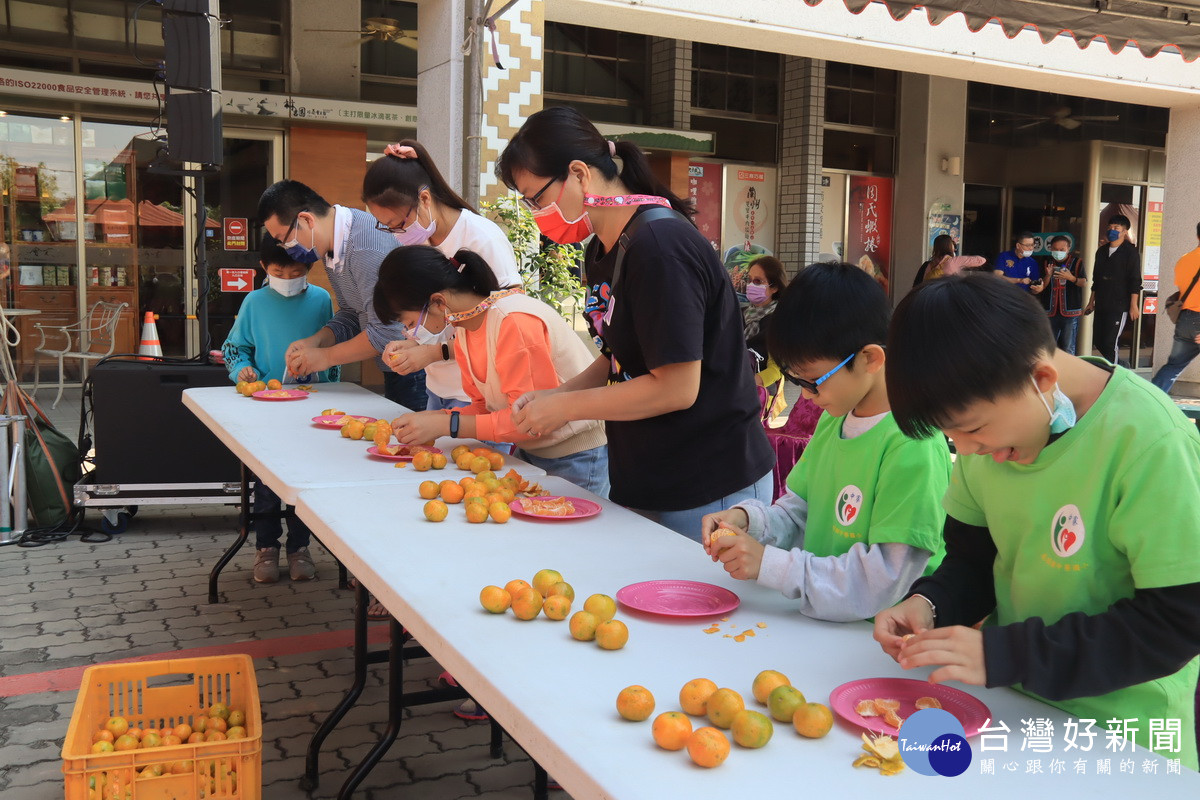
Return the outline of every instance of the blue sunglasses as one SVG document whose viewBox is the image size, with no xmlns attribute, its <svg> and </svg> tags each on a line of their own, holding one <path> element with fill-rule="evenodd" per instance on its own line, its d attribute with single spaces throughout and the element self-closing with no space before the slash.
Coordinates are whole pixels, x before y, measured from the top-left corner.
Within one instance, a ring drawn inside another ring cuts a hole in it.
<svg viewBox="0 0 1200 800">
<path fill-rule="evenodd" d="M 783 374 L 786 380 L 793 384 L 807 390 L 813 394 L 819 394 L 819 386 L 826 381 L 851 361 L 852 361 L 857 353 L 852 353 L 832 369 L 814 381 L 811 381 L 793 376 L 785 370 Z"/>
</svg>

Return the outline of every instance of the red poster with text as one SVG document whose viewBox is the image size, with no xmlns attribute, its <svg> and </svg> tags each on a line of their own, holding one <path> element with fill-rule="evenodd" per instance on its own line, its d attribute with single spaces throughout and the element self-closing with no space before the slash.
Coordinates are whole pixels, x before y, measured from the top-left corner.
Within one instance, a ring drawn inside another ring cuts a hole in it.
<svg viewBox="0 0 1200 800">
<path fill-rule="evenodd" d="M 848 240 L 846 244 L 846 261 L 861 268 L 873 277 L 888 291 L 891 265 L 891 241 L 893 186 L 893 179 L 885 177 L 851 176 L 849 187 Z"/>
<path fill-rule="evenodd" d="M 716 252 L 720 252 L 722 197 L 722 176 L 723 168 L 720 164 L 700 162 L 689 162 L 689 197 L 693 201 L 696 211 L 694 220 L 698 229 Z"/>
<path fill-rule="evenodd" d="M 248 251 L 248 220 L 244 218 L 231 218 L 225 217 L 223 221 L 224 247 L 225 251 Z"/>
</svg>

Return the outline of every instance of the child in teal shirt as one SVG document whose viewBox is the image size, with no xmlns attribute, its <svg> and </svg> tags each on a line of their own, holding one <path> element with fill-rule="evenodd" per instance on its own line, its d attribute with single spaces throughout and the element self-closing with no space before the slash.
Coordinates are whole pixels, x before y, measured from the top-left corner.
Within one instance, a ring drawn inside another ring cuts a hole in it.
<svg viewBox="0 0 1200 800">
<path fill-rule="evenodd" d="M 892 417 L 885 382 L 885 342 L 891 306 L 880 285 L 860 269 L 847 264 L 814 264 L 801 271 L 786 289 L 768 329 L 768 349 L 788 380 L 803 387 L 804 395 L 825 410 L 811 440 L 787 480 L 788 492 L 770 506 L 752 500 L 703 518 L 705 550 L 735 578 L 754 579 L 799 601 L 799 611 L 815 618 L 837 621 L 862 620 L 900 600 L 913 580 L 937 566 L 941 559 L 944 513 L 939 505 L 950 475 L 950 456 L 945 441 L 913 440 L 901 434 Z M 718 525 L 744 531 L 735 536 L 710 537 Z"/>
<path fill-rule="evenodd" d="M 329 293 L 323 288 L 307 283 L 307 272 L 311 266 L 295 262 L 272 236 L 265 235 L 260 248 L 260 263 L 267 275 L 266 284 L 246 296 L 223 348 L 226 366 L 233 381 L 279 380 L 282 384 L 338 380 L 338 366 L 312 375 L 296 376 L 288 373 L 284 356 L 288 344 L 317 332 L 332 316 L 332 304 Z M 278 580 L 280 543 L 282 528 L 279 516 L 282 505 L 278 496 L 258 480 L 254 490 L 256 553 L 254 576 L 255 582 L 272 583 Z M 315 568 L 308 550 L 311 532 L 299 519 L 289 515 L 286 550 L 291 580 L 307 580 L 315 577 Z"/>
<path fill-rule="evenodd" d="M 936 666 L 929 679 L 1018 688 L 1093 724 L 1102 733 L 1114 719 L 1141 745 L 1197 768 L 1194 710 L 1200 642 L 1200 434 L 1164 393 L 1133 373 L 1096 358 L 1081 359 L 1057 349 L 1045 313 L 1036 300 L 991 276 L 954 277 L 922 285 L 899 304 L 890 330 L 888 388 L 899 429 L 913 436 L 947 434 L 959 453 L 944 501 L 946 556 L 939 570 L 913 584 L 908 599 L 876 616 L 874 638 L 905 668 Z"/>
</svg>

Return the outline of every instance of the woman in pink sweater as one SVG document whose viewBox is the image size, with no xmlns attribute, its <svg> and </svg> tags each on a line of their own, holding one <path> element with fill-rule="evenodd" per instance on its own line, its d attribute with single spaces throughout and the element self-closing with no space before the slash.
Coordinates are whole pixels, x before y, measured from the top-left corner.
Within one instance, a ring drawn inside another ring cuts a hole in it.
<svg viewBox="0 0 1200 800">
<path fill-rule="evenodd" d="M 432 247 L 420 245 L 396 248 L 382 262 L 374 292 L 374 309 L 381 320 L 399 321 L 415 333 L 418 327 L 436 335 L 449 324 L 458 329 L 453 345 L 465 392 L 472 402 L 466 408 L 415 412 L 399 417 L 393 429 L 403 444 L 415 444 L 446 436 L 517 443 L 517 457 L 605 498 L 609 488 L 607 446 L 603 424 L 597 421 L 575 421 L 533 438 L 513 425 L 511 404 L 526 392 L 555 388 L 584 370 L 595 358 L 569 324 L 548 304 L 524 294 L 519 287 L 500 289 L 494 271 L 480 255 L 462 248 L 451 259 Z M 451 358 L 448 347 L 442 358 Z"/>
</svg>

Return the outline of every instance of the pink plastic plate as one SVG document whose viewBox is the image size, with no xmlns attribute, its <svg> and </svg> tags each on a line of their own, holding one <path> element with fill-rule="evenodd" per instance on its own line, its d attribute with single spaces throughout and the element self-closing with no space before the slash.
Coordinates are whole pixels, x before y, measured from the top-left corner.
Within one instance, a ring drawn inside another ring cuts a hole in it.
<svg viewBox="0 0 1200 800">
<path fill-rule="evenodd" d="M 685 580 L 655 580 L 626 586 L 617 592 L 616 599 L 625 606 L 639 611 L 670 616 L 688 617 L 713 616 L 731 611 L 739 605 L 740 599 L 733 591 L 711 584 Z"/>
<path fill-rule="evenodd" d="M 309 396 L 309 392 L 297 389 L 282 389 L 274 390 L 269 389 L 257 392 L 254 392 L 252 396 L 257 399 L 270 401 L 293 400 L 303 399 Z"/>
<path fill-rule="evenodd" d="M 581 498 L 571 497 L 564 498 L 571 502 L 575 509 L 575 514 L 559 516 L 542 515 L 525 510 L 522 504 L 523 498 L 514 499 L 509 505 L 514 514 L 535 519 L 554 521 L 579 519 L 594 516 L 600 513 L 602 507 L 595 502 Z M 538 498 L 542 500 L 551 498 Z"/>
<path fill-rule="evenodd" d="M 852 724 L 874 732 L 896 736 L 899 732 L 879 716 L 861 716 L 854 709 L 860 701 L 870 699 L 894 699 L 900 701 L 899 715 L 903 720 L 917 711 L 914 703 L 920 697 L 933 697 L 939 700 L 943 708 L 962 723 L 967 738 L 977 735 L 980 729 L 992 715 L 986 705 L 976 698 L 960 690 L 940 684 L 932 684 L 925 681 L 897 678 L 874 678 L 849 682 L 834 689 L 830 696 L 830 705 L 833 711 Z"/>
<path fill-rule="evenodd" d="M 337 429 L 343 427 L 339 423 L 344 417 L 348 417 L 359 420 L 365 424 L 371 422 L 375 421 L 376 418 L 354 415 L 321 415 L 313 417 L 311 421 L 322 427 Z"/>
<path fill-rule="evenodd" d="M 408 452 L 403 454 L 391 455 L 379 452 L 377 446 L 373 445 L 367 449 L 367 453 L 375 457 L 388 460 L 399 461 L 411 461 L 415 452 L 426 451 L 435 454 L 443 453 L 440 449 L 432 447 L 418 446 L 410 447 Z"/>
</svg>

